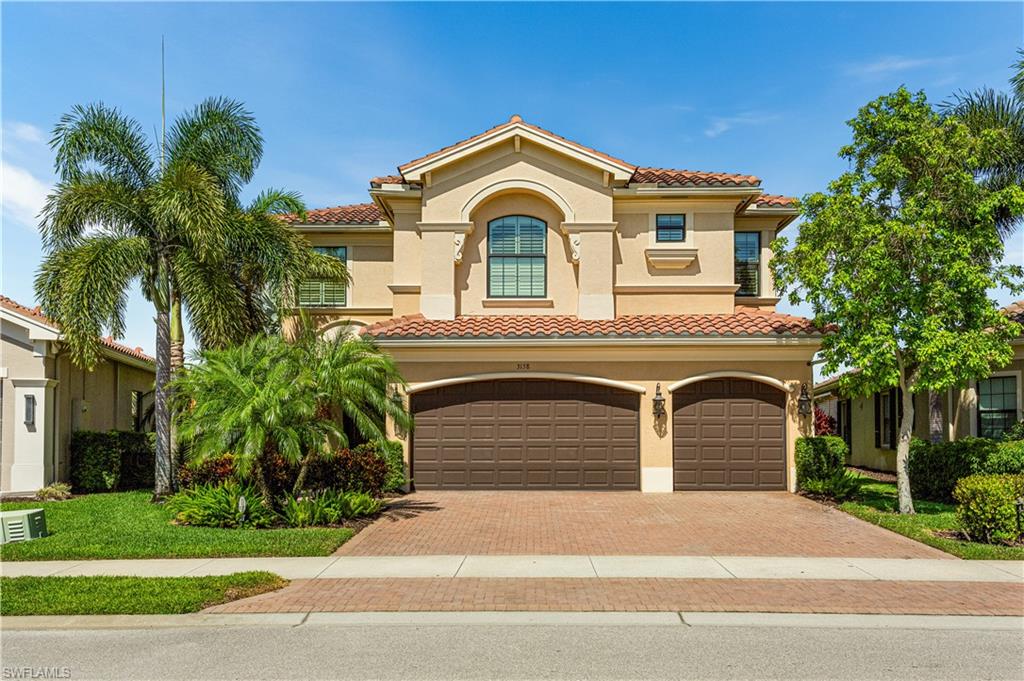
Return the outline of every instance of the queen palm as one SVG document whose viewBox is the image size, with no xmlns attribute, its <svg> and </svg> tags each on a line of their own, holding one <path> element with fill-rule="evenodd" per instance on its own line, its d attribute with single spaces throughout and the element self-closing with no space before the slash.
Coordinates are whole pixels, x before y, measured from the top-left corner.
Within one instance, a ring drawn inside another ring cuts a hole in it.
<svg viewBox="0 0 1024 681">
<path fill-rule="evenodd" d="M 262 153 L 262 139 L 252 117 L 239 103 L 224 99 L 208 99 L 177 120 L 155 150 L 137 122 L 104 105 L 77 106 L 56 125 L 51 145 L 56 153 L 57 184 L 42 212 L 41 230 L 47 254 L 36 281 L 37 296 L 45 309 L 62 327 L 70 355 L 77 364 L 92 367 L 99 355 L 98 339 L 105 326 L 116 337 L 123 333 L 127 294 L 136 281 L 154 307 L 156 326 L 156 495 L 171 491 L 171 427 L 167 388 L 170 377 L 172 345 L 180 359 L 183 336 L 181 318 L 183 306 L 203 343 L 226 345 L 243 335 L 244 301 L 229 263 L 237 254 L 228 245 L 245 241 L 247 254 L 273 250 L 279 244 L 261 240 L 258 235 L 239 237 L 244 228 L 237 219 L 238 192 L 251 178 Z"/>
</svg>

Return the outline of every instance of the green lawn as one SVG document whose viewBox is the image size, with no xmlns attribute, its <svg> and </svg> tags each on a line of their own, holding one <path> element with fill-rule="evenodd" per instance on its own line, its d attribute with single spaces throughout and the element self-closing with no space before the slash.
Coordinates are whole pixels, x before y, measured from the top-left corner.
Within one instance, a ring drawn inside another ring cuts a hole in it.
<svg viewBox="0 0 1024 681">
<path fill-rule="evenodd" d="M 3 545 L 0 550 L 2 560 L 38 560 L 289 556 L 328 556 L 355 533 L 349 528 L 227 529 L 180 526 L 171 524 L 172 515 L 162 505 L 151 503 L 149 492 L 134 492 L 87 495 L 60 502 L 7 502 L 0 504 L 0 510 L 8 510 L 40 507 L 45 509 L 49 537 L 29 541 Z"/>
<path fill-rule="evenodd" d="M 0 589 L 3 597 L 0 601 L 0 615 L 52 615 L 177 614 L 195 612 L 211 606 L 279 589 L 287 584 L 286 580 L 268 572 L 243 572 L 224 576 L 182 577 L 153 577 L 69 576 L 0 578 Z"/>
<path fill-rule="evenodd" d="M 937 536 L 934 531 L 955 531 L 959 529 L 954 505 L 928 501 L 914 500 L 916 514 L 905 516 L 894 512 L 897 506 L 896 484 L 870 480 L 862 487 L 859 499 L 840 504 L 842 510 L 861 519 L 880 526 L 964 559 L 1024 559 L 1024 547 L 1014 547 L 1002 545 L 991 545 Z"/>
</svg>

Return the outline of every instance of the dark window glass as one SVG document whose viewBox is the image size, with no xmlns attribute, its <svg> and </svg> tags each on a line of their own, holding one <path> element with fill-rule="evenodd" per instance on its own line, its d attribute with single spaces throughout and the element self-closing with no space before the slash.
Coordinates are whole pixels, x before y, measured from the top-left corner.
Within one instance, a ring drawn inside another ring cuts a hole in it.
<svg viewBox="0 0 1024 681">
<path fill-rule="evenodd" d="M 660 214 L 656 216 L 656 242 L 683 242 L 685 239 L 685 215 L 681 214 Z"/>
<path fill-rule="evenodd" d="M 299 284 L 298 298 L 300 306 L 309 307 L 346 307 L 347 284 L 343 282 L 316 280 L 307 280 Z M 333 256 L 343 261 L 347 261 L 347 247 L 314 247 L 314 251 Z"/>
<path fill-rule="evenodd" d="M 998 438 L 1016 422 L 1018 413 L 1016 376 L 1002 376 L 979 381 L 977 385 L 978 399 L 978 436 L 985 438 Z"/>
<path fill-rule="evenodd" d="M 488 226 L 488 296 L 496 298 L 542 298 L 546 296 L 546 254 L 547 224 L 541 220 L 524 216 L 508 216 L 491 221 Z"/>
<path fill-rule="evenodd" d="M 736 295 L 741 296 L 760 296 L 760 232 L 736 232 L 734 236 L 735 250 L 735 283 L 739 286 Z"/>
<path fill-rule="evenodd" d="M 893 449 L 892 435 L 894 428 L 893 420 L 894 416 L 893 401 L 894 397 L 891 391 L 887 391 L 881 394 L 880 406 L 881 418 L 881 441 L 880 443 L 882 448 Z"/>
</svg>

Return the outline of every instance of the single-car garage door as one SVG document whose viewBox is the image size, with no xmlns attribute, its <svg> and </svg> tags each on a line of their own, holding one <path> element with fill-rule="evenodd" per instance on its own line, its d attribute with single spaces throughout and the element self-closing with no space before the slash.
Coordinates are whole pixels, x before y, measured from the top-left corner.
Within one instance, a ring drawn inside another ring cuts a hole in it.
<svg viewBox="0 0 1024 681">
<path fill-rule="evenodd" d="M 413 484 L 417 489 L 541 489 L 634 490 L 639 488 L 639 438 L 638 419 L 639 395 L 631 392 L 593 384 L 536 379 L 522 380 L 514 379 L 455 384 L 411 395 L 411 406 L 415 419 L 411 461 Z"/>
<path fill-rule="evenodd" d="M 673 392 L 673 432 L 674 490 L 786 490 L 785 394 L 772 386 L 755 381 L 731 378 L 705 380 L 684 386 Z"/>
</svg>

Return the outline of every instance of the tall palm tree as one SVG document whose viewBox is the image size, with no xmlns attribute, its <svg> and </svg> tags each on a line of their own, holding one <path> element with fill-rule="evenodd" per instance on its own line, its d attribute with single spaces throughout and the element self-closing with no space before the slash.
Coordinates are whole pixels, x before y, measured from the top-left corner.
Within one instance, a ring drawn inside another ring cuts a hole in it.
<svg viewBox="0 0 1024 681">
<path fill-rule="evenodd" d="M 233 217 L 240 188 L 250 180 L 262 153 L 262 139 L 251 115 L 239 103 L 226 99 L 208 99 L 178 119 L 155 149 L 137 122 L 102 104 L 77 106 L 58 123 L 51 142 L 59 181 L 41 213 L 41 229 L 47 254 L 36 279 L 37 297 L 44 308 L 62 327 L 71 356 L 79 365 L 92 366 L 99 356 L 98 339 L 106 326 L 115 337 L 123 333 L 127 294 L 136 280 L 155 310 L 157 371 L 155 397 L 156 431 L 156 495 L 171 492 L 171 428 L 168 394 L 172 349 L 180 358 L 183 344 L 182 307 L 207 343 L 226 344 L 238 337 L 245 304 L 232 277 L 227 235 L 238 229 Z"/>
<path fill-rule="evenodd" d="M 989 130 L 998 130 L 1009 136 L 1013 143 L 1009 145 L 997 145 L 1006 150 L 999 155 L 985 160 L 979 170 L 986 183 L 996 189 L 1014 185 L 1024 186 L 1024 50 L 1017 50 L 1018 57 L 1012 66 L 1011 91 L 1005 92 L 986 87 L 970 92 L 959 92 L 943 106 L 946 113 L 961 118 L 974 133 Z M 1006 214 L 1000 217 L 997 224 L 1004 238 L 1013 233 L 1021 221 Z"/>
</svg>

